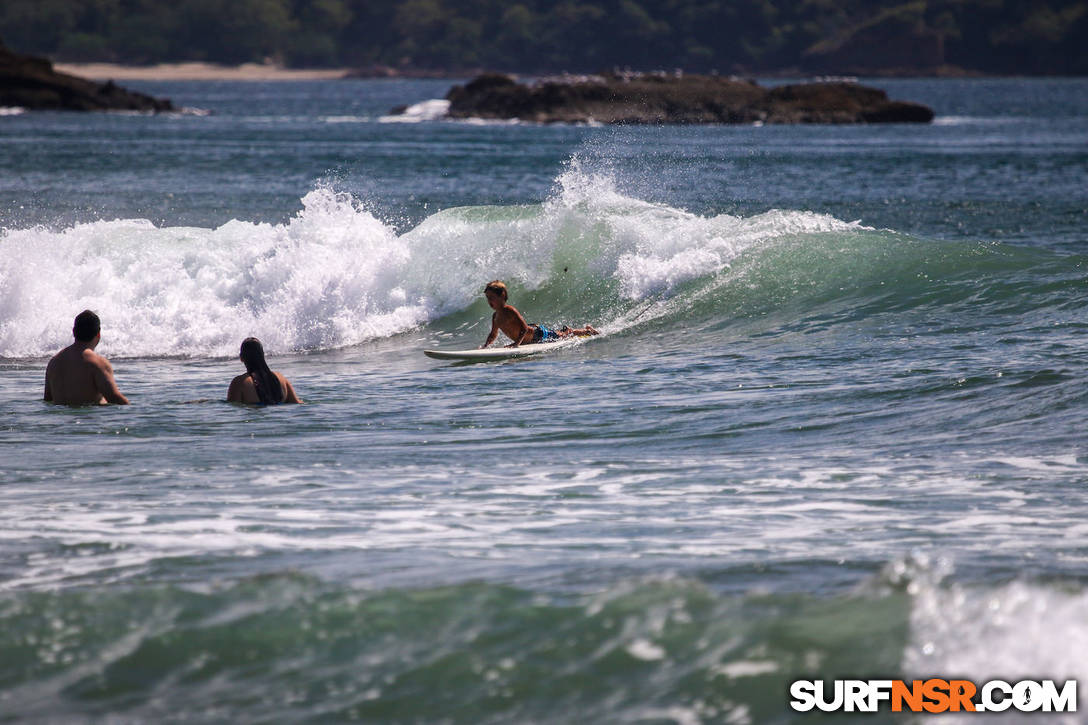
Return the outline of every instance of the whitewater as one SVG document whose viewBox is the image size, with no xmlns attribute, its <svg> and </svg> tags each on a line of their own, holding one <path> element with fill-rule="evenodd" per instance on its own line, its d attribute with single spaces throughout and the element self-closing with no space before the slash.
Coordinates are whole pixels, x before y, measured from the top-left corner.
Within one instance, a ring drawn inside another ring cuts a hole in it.
<svg viewBox="0 0 1088 725">
<path fill-rule="evenodd" d="M 440 82 L 164 83 L 140 88 L 212 114 L 165 117 L 20 113 L 0 116 L 0 720 L 19 722 L 538 722 L 753 723 L 802 721 L 786 697 L 792 680 L 854 678 L 1078 679 L 1080 700 L 1088 703 L 1088 452 L 1086 448 L 1088 97 L 1083 80 L 888 80 L 890 95 L 926 101 L 939 111 L 934 126 L 622 128 L 381 120 L 391 106 L 441 97 Z M 534 359 L 472 365 L 429 360 L 422 349 L 477 347 L 491 328 L 482 287 L 498 277 L 529 322 L 599 326 L 602 336 Z M 132 406 L 68 409 L 41 401 L 46 360 L 69 341 L 73 316 L 88 307 L 103 317 L 102 345 Z M 257 335 L 306 404 L 263 408 L 224 403 L 242 338 Z M 1040 722 L 1085 722 L 1082 712 L 1032 716 Z"/>
</svg>

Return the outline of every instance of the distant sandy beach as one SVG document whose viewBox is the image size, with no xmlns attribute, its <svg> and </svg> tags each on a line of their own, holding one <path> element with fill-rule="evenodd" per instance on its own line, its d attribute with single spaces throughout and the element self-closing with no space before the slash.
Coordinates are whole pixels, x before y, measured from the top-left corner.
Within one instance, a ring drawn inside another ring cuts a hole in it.
<svg viewBox="0 0 1088 725">
<path fill-rule="evenodd" d="M 120 81 L 137 80 L 192 80 L 289 81 L 339 79 L 345 76 L 347 69 L 286 69 L 278 66 L 251 63 L 238 66 L 224 66 L 206 63 L 188 62 L 173 64 L 161 64 L 150 66 L 132 66 L 103 63 L 73 64 L 58 63 L 53 66 L 59 72 L 101 81 L 110 80 Z"/>
</svg>

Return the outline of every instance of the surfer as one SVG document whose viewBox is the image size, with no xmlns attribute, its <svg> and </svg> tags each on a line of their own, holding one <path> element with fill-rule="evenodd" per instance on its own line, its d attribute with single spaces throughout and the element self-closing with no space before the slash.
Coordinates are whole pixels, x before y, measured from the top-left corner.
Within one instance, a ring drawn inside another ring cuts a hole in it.
<svg viewBox="0 0 1088 725">
<path fill-rule="evenodd" d="M 508 303 L 508 293 L 505 283 L 496 279 L 485 286 L 484 293 L 490 307 L 495 311 L 492 318 L 492 326 L 487 339 L 480 349 L 486 348 L 494 342 L 500 330 L 513 341 L 506 347 L 517 347 L 523 344 L 534 344 L 557 341 L 569 337 L 582 337 L 600 334 L 597 330 L 589 325 L 577 329 L 566 326 L 555 329 L 536 324 L 528 324 L 518 310 Z"/>
<path fill-rule="evenodd" d="M 281 374 L 270 369 L 266 362 L 262 344 L 256 337 L 249 337 L 242 342 L 239 356 L 246 368 L 247 372 L 234 378 L 230 384 L 227 395 L 227 401 L 256 404 L 301 403 L 289 381 Z"/>
<path fill-rule="evenodd" d="M 56 354 L 47 364 L 44 394 L 44 401 L 67 405 L 97 405 L 109 403 L 126 405 L 130 402 L 119 390 L 115 381 L 111 364 L 102 356 L 93 351 L 101 339 L 100 318 L 89 309 L 76 316 L 72 332 L 75 339 L 73 343 Z"/>
</svg>

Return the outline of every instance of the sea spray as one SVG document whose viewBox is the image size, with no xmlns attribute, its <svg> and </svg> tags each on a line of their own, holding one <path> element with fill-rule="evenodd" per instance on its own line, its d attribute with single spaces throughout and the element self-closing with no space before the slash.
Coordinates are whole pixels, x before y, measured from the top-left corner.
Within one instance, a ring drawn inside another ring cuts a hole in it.
<svg viewBox="0 0 1088 725">
<path fill-rule="evenodd" d="M 427 300 L 409 294 L 401 285 L 410 256 L 392 230 L 344 196 L 319 188 L 303 198 L 304 209 L 285 226 L 232 221 L 214 230 L 179 227 L 158 228 L 141 220 L 99 221 L 55 232 L 40 228 L 5 231 L 1 239 L 6 258 L 0 267 L 0 287 L 4 288 L 0 352 L 5 357 L 44 355 L 70 340 L 66 322 L 82 308 L 94 308 L 104 319 L 103 351 L 122 356 L 231 355 L 242 338 L 256 334 L 273 351 L 337 347 L 398 332 L 427 321 Z"/>
<path fill-rule="evenodd" d="M 605 234 L 615 255 L 612 267 L 626 297 L 633 299 L 667 290 L 690 280 L 713 276 L 724 269 L 741 253 L 760 244 L 789 237 L 827 232 L 847 232 L 869 229 L 858 222 L 844 222 L 828 215 L 802 211 L 774 209 L 748 218 L 726 214 L 702 216 L 666 204 L 647 201 L 621 188 L 616 175 L 605 161 L 594 159 L 593 167 L 604 165 L 605 171 L 588 170 L 582 158 L 575 156 L 567 164 L 566 170 L 556 178 L 554 192 L 545 204 L 550 214 L 577 220 L 577 228 L 602 230 Z"/>
</svg>

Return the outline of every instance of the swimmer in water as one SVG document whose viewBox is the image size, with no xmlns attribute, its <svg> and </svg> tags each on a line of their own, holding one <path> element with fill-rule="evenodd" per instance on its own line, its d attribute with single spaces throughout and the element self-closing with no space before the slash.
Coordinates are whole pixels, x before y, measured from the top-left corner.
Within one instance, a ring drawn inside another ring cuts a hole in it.
<svg viewBox="0 0 1088 725">
<path fill-rule="evenodd" d="M 249 337 L 242 342 L 239 356 L 246 368 L 247 372 L 234 378 L 230 384 L 227 395 L 227 401 L 255 404 L 301 403 L 289 381 L 281 374 L 270 369 L 266 362 L 262 344 L 256 337 Z"/>
</svg>

